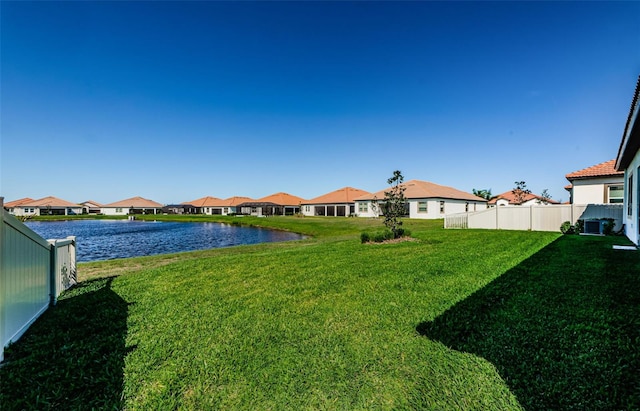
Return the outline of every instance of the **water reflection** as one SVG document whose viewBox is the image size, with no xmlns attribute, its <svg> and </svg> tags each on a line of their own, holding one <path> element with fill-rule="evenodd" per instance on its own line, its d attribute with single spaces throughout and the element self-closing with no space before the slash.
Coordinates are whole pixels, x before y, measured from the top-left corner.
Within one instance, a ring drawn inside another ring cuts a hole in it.
<svg viewBox="0 0 640 411">
<path fill-rule="evenodd" d="M 226 247 L 238 245 L 301 239 L 302 236 L 294 233 L 217 223 L 148 222 L 142 221 L 108 220 L 83 220 L 79 221 L 66 221 L 44 222 L 36 221 L 26 222 L 27 226 L 46 239 L 59 239 L 74 235 L 77 241 L 77 261 L 82 262 L 151 255 Z"/>
</svg>

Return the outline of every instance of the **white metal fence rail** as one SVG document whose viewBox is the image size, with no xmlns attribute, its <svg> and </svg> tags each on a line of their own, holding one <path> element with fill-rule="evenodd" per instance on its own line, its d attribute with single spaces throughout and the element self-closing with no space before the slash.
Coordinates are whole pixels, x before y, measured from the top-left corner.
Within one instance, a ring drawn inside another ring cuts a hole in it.
<svg viewBox="0 0 640 411">
<path fill-rule="evenodd" d="M 606 218 L 613 218 L 615 222 L 614 230 L 620 230 L 622 226 L 623 208 L 622 204 L 606 204 L 568 205 L 555 205 L 523 207 L 496 207 L 472 213 L 453 214 L 445 217 L 444 228 L 470 228 L 516 230 L 549 231 L 560 231 L 560 227 L 563 222 L 570 221 L 573 225 L 578 220 L 584 220 Z"/>
<path fill-rule="evenodd" d="M 55 303 L 61 292 L 76 283 L 76 268 L 75 237 L 70 237 L 64 240 L 45 240 L 3 209 L 3 197 L 0 197 L 0 362 L 4 357 L 4 347 L 9 343 L 18 339 L 28 328 L 50 305 Z"/>
</svg>

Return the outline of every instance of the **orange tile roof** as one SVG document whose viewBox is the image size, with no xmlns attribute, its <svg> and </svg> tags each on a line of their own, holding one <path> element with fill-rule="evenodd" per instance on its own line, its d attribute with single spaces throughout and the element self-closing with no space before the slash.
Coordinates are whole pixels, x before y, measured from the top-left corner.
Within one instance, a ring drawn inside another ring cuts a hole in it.
<svg viewBox="0 0 640 411">
<path fill-rule="evenodd" d="M 162 208 L 163 205 L 154 201 L 150 200 L 138 196 L 105 205 L 102 207 L 109 208 L 127 208 L 131 207 L 136 208 Z"/>
<path fill-rule="evenodd" d="M 280 192 L 262 198 L 255 201 L 257 202 L 268 203 L 273 203 L 277 205 L 284 206 L 296 206 L 306 201 L 300 197 L 295 196 L 287 193 Z"/>
<path fill-rule="evenodd" d="M 507 192 L 503 193 L 493 197 L 489 200 L 488 204 L 492 205 L 497 203 L 498 200 L 503 199 L 508 200 L 509 204 L 522 204 L 516 201 L 516 197 L 512 190 Z M 542 197 L 533 193 L 529 193 L 524 196 L 522 203 L 535 199 L 542 199 Z M 553 204 L 558 204 L 558 201 L 551 199 L 547 199 L 548 203 Z"/>
<path fill-rule="evenodd" d="M 83 205 L 87 205 L 85 204 L 89 203 L 98 207 L 102 207 L 104 205 L 102 204 L 92 200 L 88 200 L 81 203 L 79 204 Z"/>
<path fill-rule="evenodd" d="M 615 168 L 615 159 L 614 159 L 593 166 L 570 173 L 565 176 L 569 181 L 579 179 L 583 179 L 599 177 L 614 176 L 623 176 L 625 172 L 621 171 L 617 171 Z"/>
<path fill-rule="evenodd" d="M 308 201 L 304 204 L 332 204 L 349 203 L 353 203 L 356 198 L 372 194 L 368 192 L 360 189 L 349 187 L 345 187 L 340 189 L 339 189 L 315 198 Z"/>
<path fill-rule="evenodd" d="M 448 186 L 444 186 L 425 181 L 417 180 L 411 180 L 402 184 L 405 188 L 404 196 L 408 199 L 435 198 L 455 199 L 464 200 L 485 202 L 488 200 L 474 195 Z M 371 200 L 375 198 L 381 201 L 385 197 L 384 193 L 390 189 L 388 187 L 387 189 L 379 191 L 375 193 L 369 194 L 356 198 L 356 200 Z"/>
<path fill-rule="evenodd" d="M 33 200 L 33 201 L 20 204 L 20 206 L 37 207 L 41 208 L 44 207 L 80 207 L 79 204 L 74 203 L 51 196 L 49 196 L 37 200 Z"/>
<path fill-rule="evenodd" d="M 211 207 L 221 205 L 219 204 L 223 201 L 222 199 L 210 196 L 206 196 L 189 202 L 185 202 L 181 204 L 187 204 L 192 205 L 196 207 Z"/>
<path fill-rule="evenodd" d="M 223 206 L 232 207 L 240 204 L 246 202 L 251 202 L 255 200 L 253 199 L 248 197 L 240 196 L 234 196 L 223 200 Z"/>
<path fill-rule="evenodd" d="M 19 206 L 25 203 L 28 203 L 34 201 L 33 199 L 29 198 L 21 198 L 23 199 L 14 200 L 10 202 L 4 203 L 4 207 L 9 208 L 11 208 Z"/>
</svg>

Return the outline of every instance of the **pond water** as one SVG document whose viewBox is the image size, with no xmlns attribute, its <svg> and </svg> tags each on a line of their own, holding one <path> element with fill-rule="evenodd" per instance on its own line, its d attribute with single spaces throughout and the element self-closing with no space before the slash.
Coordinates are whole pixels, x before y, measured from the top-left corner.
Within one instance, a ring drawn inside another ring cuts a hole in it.
<svg viewBox="0 0 640 411">
<path fill-rule="evenodd" d="M 35 221 L 27 222 L 26 225 L 45 239 L 62 239 L 68 236 L 76 236 L 78 262 L 84 262 L 152 255 L 226 247 L 238 245 L 295 240 L 303 238 L 300 234 L 273 230 L 216 223 L 153 222 L 118 220 L 78 220 L 66 221 L 45 222 Z"/>
</svg>

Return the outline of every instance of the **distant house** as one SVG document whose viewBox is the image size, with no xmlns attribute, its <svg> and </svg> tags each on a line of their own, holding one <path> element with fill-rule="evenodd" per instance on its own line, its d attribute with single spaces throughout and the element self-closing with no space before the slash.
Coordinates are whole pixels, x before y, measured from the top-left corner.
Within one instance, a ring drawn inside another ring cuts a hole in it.
<svg viewBox="0 0 640 411">
<path fill-rule="evenodd" d="M 237 205 L 240 213 L 250 215 L 260 216 L 283 215 L 292 215 L 300 212 L 300 205 L 307 200 L 301 198 L 287 193 L 280 192 L 262 198 L 257 200 L 243 202 Z"/>
<path fill-rule="evenodd" d="M 161 212 L 165 214 L 176 214 L 180 215 L 187 214 L 197 214 L 198 209 L 194 206 L 190 204 L 186 204 L 175 204 L 167 205 L 162 207 Z"/>
<path fill-rule="evenodd" d="M 571 204 L 598 204 L 623 203 L 624 199 L 624 171 L 619 171 L 615 169 L 615 159 L 613 159 L 593 166 L 570 173 L 565 176 L 571 184 L 568 188 Z"/>
<path fill-rule="evenodd" d="M 154 201 L 142 198 L 143 197 L 134 197 L 127 199 L 104 205 L 101 209 L 103 214 L 108 215 L 119 215 L 142 214 L 157 214 L 161 212 L 163 205 Z"/>
<path fill-rule="evenodd" d="M 640 107 L 640 77 L 639 75 L 636 85 L 635 91 L 619 148 L 615 164 L 615 169 L 624 172 L 624 209 L 623 216 L 624 230 L 627 237 L 634 243 L 638 245 L 640 241 L 640 131 L 640 120 L 638 119 Z"/>
<path fill-rule="evenodd" d="M 83 208 L 83 213 L 86 214 L 99 214 L 102 212 L 101 209 L 104 206 L 96 201 L 88 200 L 81 203 L 80 204 Z"/>
<path fill-rule="evenodd" d="M 218 206 L 223 200 L 219 198 L 208 196 L 207 196 L 182 204 L 189 204 L 195 207 L 198 214 L 214 214 L 213 208 Z"/>
<path fill-rule="evenodd" d="M 83 210 L 81 205 L 57 198 L 58 197 L 49 196 L 36 200 L 26 201 L 18 200 L 20 203 L 11 207 L 13 210 L 13 214 L 17 216 L 33 216 L 56 215 L 75 215 L 82 214 Z M 10 202 L 4 206 L 7 207 L 14 202 Z"/>
<path fill-rule="evenodd" d="M 371 193 L 360 189 L 349 187 L 345 187 L 301 203 L 302 213 L 307 216 L 346 216 L 355 215 L 355 199 Z"/>
<path fill-rule="evenodd" d="M 419 180 L 411 180 L 402 184 L 405 189 L 404 195 L 407 200 L 407 214 L 409 218 L 422 219 L 434 219 L 443 218 L 447 215 L 452 214 L 483 210 L 487 208 L 487 200 L 469 193 L 450 187 Z M 381 205 L 385 197 L 385 191 L 390 191 L 388 189 L 365 195 L 355 199 L 356 215 L 360 217 L 376 217 L 383 214 Z"/>
<path fill-rule="evenodd" d="M 23 199 L 14 200 L 10 202 L 8 202 L 4 204 L 4 208 L 11 214 L 15 214 L 15 207 L 17 207 L 23 204 L 28 203 L 34 201 L 33 199 L 29 198 L 21 198 Z"/>
<path fill-rule="evenodd" d="M 226 215 L 239 213 L 238 205 L 245 202 L 255 201 L 249 197 L 235 196 L 225 199 L 207 196 L 189 203 L 197 207 L 198 213 L 212 215 Z"/>
<path fill-rule="evenodd" d="M 501 206 L 523 206 L 546 205 L 560 204 L 558 201 L 551 199 L 546 199 L 539 195 L 531 193 L 523 195 L 522 199 L 518 198 L 512 190 L 493 197 L 488 201 L 488 207 Z"/>
</svg>

